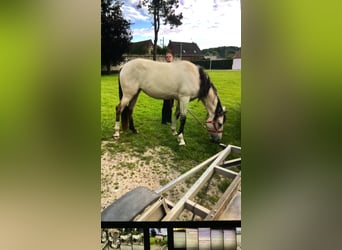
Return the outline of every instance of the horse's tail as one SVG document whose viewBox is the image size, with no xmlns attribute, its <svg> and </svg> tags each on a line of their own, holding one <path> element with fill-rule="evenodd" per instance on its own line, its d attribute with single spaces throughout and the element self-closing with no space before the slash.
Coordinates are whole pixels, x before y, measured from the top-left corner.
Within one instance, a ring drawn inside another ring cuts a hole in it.
<svg viewBox="0 0 342 250">
<path fill-rule="evenodd" d="M 122 68 L 120 68 L 118 76 L 118 83 L 119 87 L 118 85 L 119 89 L 118 87 L 119 91 L 119 97 L 120 101 L 121 101 L 123 94 L 121 86 L 120 77 L 120 75 Z"/>
<path fill-rule="evenodd" d="M 123 111 L 121 113 L 121 122 L 123 132 L 128 130 L 129 122 L 129 108 L 127 107 L 125 107 Z M 120 68 L 118 77 L 119 91 L 119 96 L 120 102 L 123 96 L 123 93 L 121 85 L 120 78 L 121 69 Z"/>
</svg>

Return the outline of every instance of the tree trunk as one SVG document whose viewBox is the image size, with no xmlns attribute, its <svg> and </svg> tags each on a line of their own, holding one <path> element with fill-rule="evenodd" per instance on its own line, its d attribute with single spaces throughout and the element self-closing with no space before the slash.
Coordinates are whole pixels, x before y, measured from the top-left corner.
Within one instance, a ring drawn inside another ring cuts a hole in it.
<svg viewBox="0 0 342 250">
<path fill-rule="evenodd" d="M 158 36 L 158 35 L 160 24 L 159 10 L 155 5 L 154 12 L 154 36 L 153 53 L 153 60 L 156 61 L 157 48 Z"/>
<path fill-rule="evenodd" d="M 155 36 L 153 48 L 153 60 L 156 61 L 157 47 L 158 35 L 159 34 L 155 32 Z"/>
</svg>

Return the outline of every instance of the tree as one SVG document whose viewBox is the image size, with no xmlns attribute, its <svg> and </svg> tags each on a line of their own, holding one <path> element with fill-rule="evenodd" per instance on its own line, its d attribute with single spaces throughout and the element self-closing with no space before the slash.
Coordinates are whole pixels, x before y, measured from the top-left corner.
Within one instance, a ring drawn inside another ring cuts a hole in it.
<svg viewBox="0 0 342 250">
<path fill-rule="evenodd" d="M 155 237 L 157 233 L 155 229 L 153 227 L 151 230 L 151 236 L 154 237 Z"/>
<path fill-rule="evenodd" d="M 175 14 L 175 10 L 179 7 L 179 0 L 141 0 L 138 6 L 140 9 L 143 5 L 148 8 L 148 12 L 153 16 L 154 34 L 153 56 L 153 60 L 156 60 L 157 49 L 158 35 L 160 27 L 160 21 L 162 20 L 164 25 L 170 24 L 171 29 L 176 26 L 177 27 L 183 23 L 181 21 L 183 17 L 182 13 L 178 14 L 179 15 Z"/>
<path fill-rule="evenodd" d="M 118 1 L 113 2 L 113 0 L 101 0 L 101 61 L 102 65 L 106 65 L 107 71 L 109 74 L 111 65 L 115 65 L 123 61 L 122 55 L 127 52 L 128 52 L 131 39 L 132 39 L 132 33 L 130 29 L 130 22 L 124 19 L 122 13 L 121 9 L 122 3 Z"/>
<path fill-rule="evenodd" d="M 157 53 L 160 54 L 166 54 L 167 50 L 167 47 L 163 47 L 163 48 L 159 46 L 157 46 Z"/>
<path fill-rule="evenodd" d="M 143 55 L 147 54 L 148 53 L 148 49 L 142 45 L 137 45 L 133 47 L 130 50 L 130 54 Z"/>
</svg>

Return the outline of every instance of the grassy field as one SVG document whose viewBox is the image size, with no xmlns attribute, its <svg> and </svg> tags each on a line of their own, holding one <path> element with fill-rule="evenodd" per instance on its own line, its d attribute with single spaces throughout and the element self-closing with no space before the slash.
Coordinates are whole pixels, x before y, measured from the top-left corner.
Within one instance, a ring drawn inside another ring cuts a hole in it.
<svg viewBox="0 0 342 250">
<path fill-rule="evenodd" d="M 113 127 L 115 119 L 115 106 L 119 103 L 118 92 L 118 78 L 117 74 L 101 76 L 101 132 L 102 140 L 109 141 L 105 150 L 109 150 L 113 154 L 129 150 L 133 150 L 137 154 L 145 152 L 149 148 L 153 148 L 157 146 L 163 146 L 171 149 L 175 154 L 174 162 L 191 166 L 201 162 L 221 150 L 220 146 L 209 141 L 209 133 L 188 113 L 185 127 L 184 138 L 187 146 L 179 146 L 176 137 L 172 135 L 170 127 L 161 124 L 161 120 L 162 100 L 153 99 L 142 93 L 139 96 L 133 115 L 136 128 L 140 134 L 133 134 L 132 132 L 122 133 L 118 141 L 113 140 Z M 241 72 L 228 70 L 213 70 L 207 72 L 216 87 L 223 106 L 227 108 L 227 119 L 224 128 L 222 143 L 241 146 L 240 138 L 241 134 L 240 123 L 241 83 Z M 206 118 L 206 110 L 204 106 L 201 102 L 195 100 L 189 104 L 189 108 L 194 115 L 204 122 Z"/>
</svg>

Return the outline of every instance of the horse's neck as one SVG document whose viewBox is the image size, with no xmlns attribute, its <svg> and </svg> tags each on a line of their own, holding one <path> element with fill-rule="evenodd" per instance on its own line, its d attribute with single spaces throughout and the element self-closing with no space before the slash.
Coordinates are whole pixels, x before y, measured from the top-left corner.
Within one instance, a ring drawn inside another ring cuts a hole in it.
<svg viewBox="0 0 342 250">
<path fill-rule="evenodd" d="M 208 113 L 208 117 L 207 120 L 213 120 L 215 116 L 215 112 L 218 100 L 217 96 L 212 88 L 210 88 L 208 94 L 206 98 L 204 98 L 203 103 L 206 108 Z"/>
</svg>

